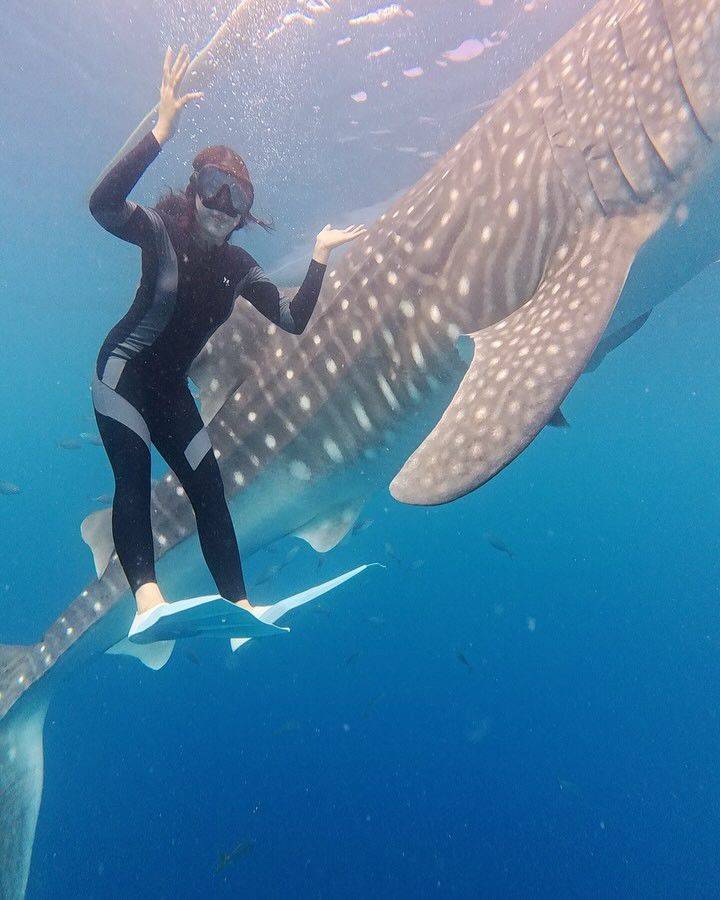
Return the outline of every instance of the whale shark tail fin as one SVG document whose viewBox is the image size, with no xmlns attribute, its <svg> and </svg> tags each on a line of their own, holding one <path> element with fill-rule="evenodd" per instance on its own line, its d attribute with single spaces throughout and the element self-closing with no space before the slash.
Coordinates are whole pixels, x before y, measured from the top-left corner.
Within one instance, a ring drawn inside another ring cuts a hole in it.
<svg viewBox="0 0 720 900">
<path fill-rule="evenodd" d="M 45 702 L 33 706 L 21 701 L 0 722 L 0 900 L 21 900 L 25 894 L 43 785 L 43 727 L 47 706 Z M 0 647 L 0 693 L 4 690 L 4 673 L 1 658 L 16 648 Z"/>
<path fill-rule="evenodd" d="M 628 217 L 618 215 L 613 218 L 590 218 L 556 250 L 536 290 L 526 303 L 503 319 L 470 335 L 475 343 L 473 360 L 451 403 L 432 432 L 406 462 L 391 484 L 391 494 L 403 503 L 431 505 L 448 502 L 468 493 L 490 479 L 523 450 L 549 421 L 585 367 L 606 326 L 624 286 L 628 272 L 639 249 L 660 224 L 660 217 L 651 215 Z"/>
</svg>

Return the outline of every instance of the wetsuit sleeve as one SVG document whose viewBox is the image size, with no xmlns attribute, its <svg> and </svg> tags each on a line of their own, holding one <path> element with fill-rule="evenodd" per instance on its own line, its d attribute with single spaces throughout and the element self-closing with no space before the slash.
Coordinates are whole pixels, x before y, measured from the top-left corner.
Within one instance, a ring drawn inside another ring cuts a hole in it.
<svg viewBox="0 0 720 900">
<path fill-rule="evenodd" d="M 108 231 L 121 239 L 141 246 L 152 238 L 153 228 L 144 208 L 126 199 L 147 168 L 160 152 L 160 145 L 150 131 L 138 144 L 124 155 L 105 175 L 92 193 L 89 203 L 90 212 L 99 224 Z"/>
<path fill-rule="evenodd" d="M 237 285 L 236 296 L 241 295 L 246 299 L 267 318 L 288 332 L 300 334 L 304 331 L 315 307 L 321 288 L 326 266 L 312 259 L 302 284 L 292 299 L 281 297 L 278 289 L 270 280 L 255 260 L 250 257 L 250 268 Z"/>
</svg>

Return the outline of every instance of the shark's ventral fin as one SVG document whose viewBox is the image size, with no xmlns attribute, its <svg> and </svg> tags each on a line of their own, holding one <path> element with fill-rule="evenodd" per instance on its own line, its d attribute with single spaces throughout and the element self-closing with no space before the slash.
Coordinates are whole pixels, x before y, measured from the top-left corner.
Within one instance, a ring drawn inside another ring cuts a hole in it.
<svg viewBox="0 0 720 900">
<path fill-rule="evenodd" d="M 106 569 L 114 551 L 114 544 L 112 534 L 112 508 L 106 508 L 92 513 L 85 518 L 81 525 L 81 535 L 84 542 L 91 548 L 97 577 L 100 577 Z"/>
<path fill-rule="evenodd" d="M 450 405 L 428 437 L 411 456 L 390 485 L 394 498 L 410 504 L 440 504 L 456 499 L 486 482 L 517 456 L 547 424 L 586 365 L 612 313 L 638 249 L 660 224 L 659 215 L 605 218 L 579 214 L 581 226 L 557 247 L 533 296 L 524 305 L 500 321 L 471 335 L 476 346 L 473 361 Z"/>
<path fill-rule="evenodd" d="M 359 499 L 349 504 L 338 507 L 329 514 L 325 514 L 310 521 L 294 532 L 296 536 L 303 539 L 317 552 L 327 552 L 337 546 L 353 527 L 365 503 L 365 499 Z"/>
<path fill-rule="evenodd" d="M 143 645 L 132 642 L 125 638 L 105 651 L 109 655 L 125 655 L 136 658 L 147 667 L 156 671 L 160 670 L 170 659 L 174 647 L 175 641 L 160 641 Z"/>
</svg>

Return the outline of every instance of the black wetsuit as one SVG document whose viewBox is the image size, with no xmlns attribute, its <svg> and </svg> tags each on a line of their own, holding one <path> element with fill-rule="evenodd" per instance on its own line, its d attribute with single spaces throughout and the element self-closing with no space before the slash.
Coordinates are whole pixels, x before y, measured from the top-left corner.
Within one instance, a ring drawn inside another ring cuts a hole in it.
<svg viewBox="0 0 720 900">
<path fill-rule="evenodd" d="M 99 430 L 114 473 L 115 487 L 112 521 L 115 548 L 132 590 L 156 579 L 150 512 L 150 444 L 154 444 L 177 476 L 194 509 L 202 551 L 222 597 L 235 601 L 246 597 L 238 548 L 217 461 L 186 380 L 189 366 L 216 329 L 228 318 L 238 295 L 244 297 L 266 317 L 287 331 L 300 334 L 309 320 L 320 292 L 325 266 L 312 260 L 301 288 L 291 301 L 284 299 L 249 253 L 229 243 L 208 247 L 199 243 L 170 217 L 125 199 L 161 148 L 151 132 L 107 173 L 90 197 L 90 210 L 97 221 L 112 234 L 142 249 L 142 278 L 131 308 L 109 333 L 99 352 L 93 383 L 93 399 Z"/>
</svg>

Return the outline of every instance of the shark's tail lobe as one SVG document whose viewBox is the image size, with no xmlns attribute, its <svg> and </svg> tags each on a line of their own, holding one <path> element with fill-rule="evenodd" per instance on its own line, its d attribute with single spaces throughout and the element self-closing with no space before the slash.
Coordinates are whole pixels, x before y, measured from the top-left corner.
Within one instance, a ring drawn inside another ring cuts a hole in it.
<svg viewBox="0 0 720 900">
<path fill-rule="evenodd" d="M 47 703 L 27 695 L 0 719 L 0 900 L 21 900 L 25 893 L 43 784 L 43 740 L 42 735 Z M 0 710 L 4 710 L 19 697 L 23 687 L 17 683 L 28 657 L 28 646 L 0 645 Z"/>
</svg>

